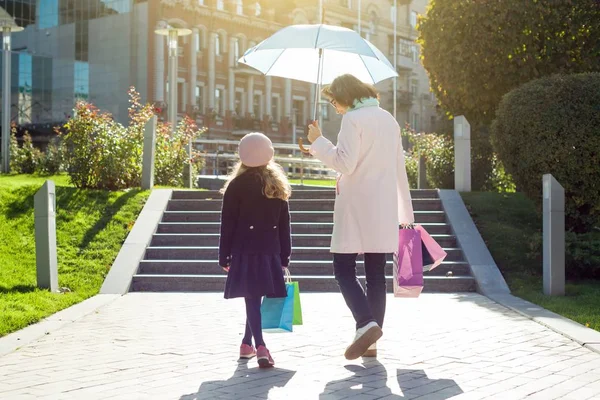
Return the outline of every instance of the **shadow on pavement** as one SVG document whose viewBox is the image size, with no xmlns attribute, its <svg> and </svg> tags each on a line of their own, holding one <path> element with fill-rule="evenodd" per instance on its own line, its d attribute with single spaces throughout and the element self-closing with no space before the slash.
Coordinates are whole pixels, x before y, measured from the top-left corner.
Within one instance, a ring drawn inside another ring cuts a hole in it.
<svg viewBox="0 0 600 400">
<path fill-rule="evenodd" d="M 270 390 L 276 387 L 283 387 L 292 379 L 296 372 L 279 368 L 261 369 L 257 367 L 248 368 L 248 361 L 239 361 L 237 368 L 229 379 L 203 382 L 196 393 L 182 395 L 179 400 L 204 400 L 233 397 L 240 398 L 262 399 L 267 400 L 269 395 Z M 247 397 L 239 397 L 242 393 Z M 255 362 L 255 360 L 250 360 L 250 362 Z"/>
<path fill-rule="evenodd" d="M 354 373 L 351 377 L 333 381 L 326 384 L 324 391 L 320 394 L 319 399 L 324 400 L 351 399 L 355 397 L 360 398 L 371 396 L 375 396 L 387 399 L 403 399 L 426 395 L 423 399 L 447 400 L 464 392 L 453 379 L 430 379 L 423 370 L 406 370 L 398 369 L 396 374 L 399 386 L 404 396 L 393 393 L 391 388 L 387 386 L 388 372 L 384 365 L 376 360 L 370 360 L 361 365 L 345 365 L 346 369 Z"/>
</svg>

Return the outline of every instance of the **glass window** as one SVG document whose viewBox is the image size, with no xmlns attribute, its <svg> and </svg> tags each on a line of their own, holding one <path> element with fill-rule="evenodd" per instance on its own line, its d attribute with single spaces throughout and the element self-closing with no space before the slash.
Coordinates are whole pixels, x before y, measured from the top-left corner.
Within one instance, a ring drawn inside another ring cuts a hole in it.
<svg viewBox="0 0 600 400">
<path fill-rule="evenodd" d="M 415 44 L 414 43 L 411 47 L 411 55 L 412 61 L 416 63 L 419 62 L 419 47 Z"/>
<path fill-rule="evenodd" d="M 205 5 L 205 1 L 203 0 L 198 0 L 198 5 L 203 6 Z"/>
<path fill-rule="evenodd" d="M 18 58 L 19 63 L 18 78 L 18 101 L 17 105 L 18 109 L 18 124 L 31 123 L 32 121 L 32 55 L 27 53 L 19 53 Z"/>
<path fill-rule="evenodd" d="M 396 13 L 396 9 L 393 5 L 390 9 L 390 20 L 393 24 L 396 19 L 397 11 Z"/>
<path fill-rule="evenodd" d="M 202 45 L 201 40 L 202 42 L 202 36 L 201 31 L 197 31 L 199 32 L 195 33 L 195 42 L 196 47 L 195 50 L 196 52 L 200 52 L 202 49 Z"/>
<path fill-rule="evenodd" d="M 38 25 L 40 29 L 44 29 L 54 27 L 58 25 L 58 0 L 44 0 L 38 2 L 37 19 L 38 17 Z"/>
<path fill-rule="evenodd" d="M 271 107 L 271 114 L 273 121 L 279 121 L 280 118 L 279 113 L 279 97 L 272 96 Z"/>
<path fill-rule="evenodd" d="M 420 130 L 419 129 L 419 114 L 415 113 L 413 113 L 412 117 L 412 121 L 411 128 L 416 131 Z"/>
<path fill-rule="evenodd" d="M 236 39 L 233 44 L 234 46 L 233 50 L 234 66 L 238 66 L 238 61 L 240 57 L 240 50 L 239 43 L 239 39 Z"/>
<path fill-rule="evenodd" d="M 415 11 L 411 11 L 410 18 L 410 23 L 411 27 L 416 28 L 418 21 L 418 13 Z"/>
<path fill-rule="evenodd" d="M 77 100 L 87 100 L 89 96 L 89 63 L 80 61 L 75 61 L 74 68 L 75 72 L 74 76 L 75 98 Z"/>
<path fill-rule="evenodd" d="M 216 114 L 220 116 L 223 111 L 222 102 L 224 101 L 223 94 L 223 89 L 216 89 L 215 92 L 215 108 L 214 110 Z"/>
<path fill-rule="evenodd" d="M 260 16 L 262 12 L 261 6 L 259 2 L 256 2 L 255 5 L 255 16 Z"/>
<path fill-rule="evenodd" d="M 200 113 L 204 113 L 204 103 L 202 86 L 198 85 L 197 85 L 195 89 L 196 103 Z"/>
<path fill-rule="evenodd" d="M 236 14 L 241 15 L 245 14 L 244 13 L 243 4 L 243 0 L 236 0 Z"/>
<path fill-rule="evenodd" d="M 262 95 L 259 94 L 255 94 L 253 100 L 253 111 L 256 119 L 260 119 L 262 116 L 262 112 L 261 108 L 262 104 Z"/>
<path fill-rule="evenodd" d="M 225 4 L 224 0 L 217 0 L 216 5 L 217 9 L 223 11 L 225 10 Z"/>
<path fill-rule="evenodd" d="M 411 79 L 411 91 L 413 95 L 414 96 L 416 97 L 418 95 L 419 91 L 419 82 L 417 79 L 413 79 L 412 81 Z"/>
</svg>

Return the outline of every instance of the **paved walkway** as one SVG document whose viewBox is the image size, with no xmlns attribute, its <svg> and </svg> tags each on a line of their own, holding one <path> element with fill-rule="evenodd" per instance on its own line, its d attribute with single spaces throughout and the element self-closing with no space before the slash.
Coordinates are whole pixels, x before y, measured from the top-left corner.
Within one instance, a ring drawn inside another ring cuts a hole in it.
<svg viewBox="0 0 600 400">
<path fill-rule="evenodd" d="M 378 360 L 368 359 L 348 362 L 341 355 L 353 335 L 353 322 L 339 294 L 302 294 L 305 324 L 292 333 L 268 334 L 265 339 L 276 360 L 277 369 L 259 370 L 254 359 L 248 364 L 238 364 L 236 359 L 244 320 L 242 300 L 222 300 L 220 294 L 144 294 L 127 295 L 17 351 L 0 358 L 0 399 L 168 399 L 187 400 L 210 399 L 420 399 L 427 400 L 460 399 L 600 399 L 600 356 L 553 332 L 479 295 L 424 295 L 418 300 L 389 298 L 387 318 Z"/>
</svg>

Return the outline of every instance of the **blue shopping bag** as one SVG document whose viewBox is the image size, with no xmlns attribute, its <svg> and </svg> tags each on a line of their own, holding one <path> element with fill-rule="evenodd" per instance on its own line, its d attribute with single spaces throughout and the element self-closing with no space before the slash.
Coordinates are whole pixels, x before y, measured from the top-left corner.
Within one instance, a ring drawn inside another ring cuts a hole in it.
<svg viewBox="0 0 600 400">
<path fill-rule="evenodd" d="M 286 283 L 286 298 L 271 298 L 265 297 L 261 305 L 262 329 L 268 332 L 293 332 L 294 302 L 294 298 L 295 286 L 291 283 Z"/>
</svg>

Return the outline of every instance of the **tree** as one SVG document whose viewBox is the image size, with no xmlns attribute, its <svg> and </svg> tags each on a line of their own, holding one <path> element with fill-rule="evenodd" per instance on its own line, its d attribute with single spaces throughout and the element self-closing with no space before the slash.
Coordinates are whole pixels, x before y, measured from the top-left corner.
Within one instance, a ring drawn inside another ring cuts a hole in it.
<svg viewBox="0 0 600 400">
<path fill-rule="evenodd" d="M 496 109 L 503 95 L 527 81 L 556 73 L 572 73 L 600 71 L 600 3 L 596 0 L 431 0 L 426 16 L 419 21 L 419 43 L 422 47 L 422 61 L 429 75 L 432 88 L 444 110 L 452 115 L 465 115 L 470 121 L 488 124 L 493 120 Z"/>
</svg>

